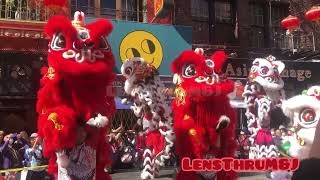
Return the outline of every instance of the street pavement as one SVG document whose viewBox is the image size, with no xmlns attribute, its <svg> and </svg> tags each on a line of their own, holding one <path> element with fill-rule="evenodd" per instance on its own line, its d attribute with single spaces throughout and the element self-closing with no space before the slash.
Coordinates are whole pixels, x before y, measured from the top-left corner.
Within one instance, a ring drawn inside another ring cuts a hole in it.
<svg viewBox="0 0 320 180">
<path fill-rule="evenodd" d="M 131 170 L 119 170 L 119 171 L 112 174 L 112 179 L 115 180 L 140 180 L 140 173 L 138 170 L 134 170 L 130 169 Z M 251 174 L 247 173 L 245 174 L 241 174 L 238 180 L 271 180 L 267 178 L 265 174 Z M 162 169 L 160 172 L 160 177 L 158 178 L 155 179 L 157 180 L 172 180 L 173 178 L 173 174 L 174 170 L 170 169 Z"/>
</svg>

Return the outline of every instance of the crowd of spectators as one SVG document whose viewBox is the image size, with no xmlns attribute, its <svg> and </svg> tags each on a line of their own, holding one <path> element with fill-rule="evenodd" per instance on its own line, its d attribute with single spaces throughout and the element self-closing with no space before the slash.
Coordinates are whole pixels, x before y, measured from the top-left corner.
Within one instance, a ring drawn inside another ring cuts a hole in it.
<svg viewBox="0 0 320 180">
<path fill-rule="evenodd" d="M 285 126 L 281 125 L 276 130 L 275 128 L 271 129 L 271 133 L 273 140 L 274 144 L 278 147 L 278 149 L 282 151 L 283 150 L 283 146 L 285 143 L 289 143 L 294 137 L 294 129 L 290 128 L 286 128 Z M 246 129 L 242 129 L 239 134 L 237 138 L 238 147 L 237 156 L 237 157 L 241 159 L 245 159 L 249 158 L 250 145 L 250 134 L 248 130 Z"/>
<path fill-rule="evenodd" d="M 34 168 L 43 165 L 47 164 L 46 160 L 42 156 L 42 148 L 40 140 L 38 138 L 37 133 L 33 133 L 29 137 L 26 131 L 22 131 L 19 133 L 10 133 L 6 134 L 4 131 L 0 131 L 0 170 L 15 169 L 25 167 L 32 167 L 35 169 L 16 171 L 13 175 L 18 179 L 24 179 L 28 180 L 35 179 L 45 179 L 47 173 L 45 168 Z M 13 173 L 5 172 L 7 173 L 1 173 L 1 176 L 9 176 Z M 21 178 L 17 178 L 18 175 Z"/>
</svg>

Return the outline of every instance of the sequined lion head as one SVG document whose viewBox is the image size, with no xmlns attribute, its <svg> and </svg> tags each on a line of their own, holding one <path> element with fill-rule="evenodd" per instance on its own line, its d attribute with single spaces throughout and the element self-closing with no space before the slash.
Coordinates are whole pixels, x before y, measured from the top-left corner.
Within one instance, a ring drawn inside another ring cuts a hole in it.
<svg viewBox="0 0 320 180">
<path fill-rule="evenodd" d="M 76 11 L 74 15 L 74 20 L 70 21 L 67 17 L 61 16 L 54 16 L 50 18 L 45 28 L 45 32 L 49 35 L 50 39 L 48 57 L 49 66 L 54 68 L 55 72 L 67 75 L 71 75 L 74 77 L 93 76 L 97 77 L 102 76 L 106 76 L 107 72 L 111 72 L 115 62 L 111 49 L 106 38 L 112 30 L 112 25 L 110 21 L 106 19 L 99 19 L 95 22 L 85 24 L 85 17 L 83 12 Z"/>
<path fill-rule="evenodd" d="M 191 96 L 197 98 L 202 98 L 212 97 L 220 95 L 226 95 L 232 92 L 234 85 L 233 81 L 227 79 L 222 71 L 223 64 L 224 64 L 227 58 L 226 54 L 222 51 L 218 51 L 213 54 L 210 58 L 205 58 L 202 49 L 197 49 L 194 51 L 190 51 L 192 50 L 185 51 L 176 58 L 171 65 L 171 69 L 174 74 L 173 80 L 176 85 L 180 88 L 185 90 L 187 96 Z"/>
<path fill-rule="evenodd" d="M 134 85 L 138 82 L 145 82 L 149 80 L 147 79 L 153 79 L 158 73 L 157 69 L 152 65 L 148 63 L 142 58 L 138 57 L 134 57 L 134 58 L 127 59 L 123 64 L 121 68 L 121 72 L 122 74 L 126 79 L 125 87 L 125 91 L 129 94 L 129 92 Z"/>
<path fill-rule="evenodd" d="M 308 158 L 315 136 L 316 129 L 319 122 L 320 116 L 320 86 L 312 86 L 306 91 L 302 95 L 298 95 L 291 98 L 287 100 L 282 102 L 282 109 L 285 115 L 291 119 L 292 123 L 295 133 L 296 137 L 291 142 L 291 147 L 288 152 L 293 156 L 303 158 Z"/>
<path fill-rule="evenodd" d="M 283 70 L 284 70 L 285 66 L 281 61 L 276 61 L 274 57 L 270 56 L 266 58 L 258 58 L 254 60 L 249 75 L 249 82 L 255 82 L 259 84 L 264 88 L 274 90 L 279 90 L 283 88 L 284 84 L 284 83 L 280 75 Z"/>
</svg>

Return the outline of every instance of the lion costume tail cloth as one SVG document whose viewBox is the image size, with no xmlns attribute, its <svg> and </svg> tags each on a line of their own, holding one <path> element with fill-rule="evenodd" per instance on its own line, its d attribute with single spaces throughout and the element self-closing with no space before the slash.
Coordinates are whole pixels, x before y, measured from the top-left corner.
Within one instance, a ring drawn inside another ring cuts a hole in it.
<svg viewBox="0 0 320 180">
<path fill-rule="evenodd" d="M 176 97 L 172 104 L 174 116 L 174 129 L 176 140 L 175 150 L 180 159 L 187 157 L 192 159 L 199 158 L 197 159 L 213 158 L 234 157 L 234 153 L 236 148 L 235 133 L 235 127 L 237 120 L 235 111 L 231 106 L 228 94 L 234 91 L 234 83 L 230 80 L 228 80 L 222 72 L 222 67 L 226 59 L 225 53 L 221 51 L 215 52 L 210 58 L 206 59 L 203 55 L 203 49 L 197 49 L 194 51 L 185 51 L 173 61 L 171 68 L 174 75 L 173 81 L 176 85 Z M 227 172 L 223 171 L 217 172 L 204 172 L 184 171 L 181 169 L 177 175 L 177 180 L 194 180 L 201 177 L 205 179 L 232 180 L 236 180 L 236 173 L 232 171 Z"/>
<path fill-rule="evenodd" d="M 139 118 L 138 123 L 143 129 L 142 145 L 143 151 L 143 169 L 141 173 L 141 179 L 145 179 L 154 178 L 159 176 L 159 168 L 164 165 L 165 160 L 170 158 L 170 153 L 173 146 L 174 140 L 171 109 L 166 102 L 163 95 L 164 85 L 160 80 L 157 70 L 150 64 L 146 63 L 144 59 L 140 58 L 133 58 L 127 60 L 122 66 L 121 71 L 126 79 L 124 88 L 126 93 L 129 97 L 122 102 L 133 102 L 131 108 L 136 116 Z"/>
<path fill-rule="evenodd" d="M 110 90 L 115 76 L 112 72 L 115 63 L 114 58 L 106 38 L 112 30 L 112 24 L 106 19 L 100 19 L 95 22 L 88 24 L 84 23 L 84 12 L 76 12 L 72 22 L 67 18 L 63 16 L 54 16 L 50 18 L 44 31 L 49 35 L 50 39 L 48 54 L 48 63 L 49 67 L 42 69 L 43 78 L 41 80 L 41 88 L 38 93 L 37 110 L 39 114 L 38 125 L 38 129 L 39 137 L 43 139 L 44 154 L 49 160 L 49 172 L 55 175 L 59 179 L 97 179 L 106 180 L 112 178 L 103 170 L 111 164 L 111 151 L 110 146 L 106 141 L 106 137 L 107 129 L 110 124 L 109 119 L 115 111 L 115 103 L 113 94 Z"/>
</svg>

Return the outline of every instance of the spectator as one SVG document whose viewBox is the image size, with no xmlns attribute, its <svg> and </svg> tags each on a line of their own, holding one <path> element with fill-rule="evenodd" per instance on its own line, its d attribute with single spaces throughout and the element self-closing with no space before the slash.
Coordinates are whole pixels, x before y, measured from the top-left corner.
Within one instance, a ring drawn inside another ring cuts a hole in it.
<svg viewBox="0 0 320 180">
<path fill-rule="evenodd" d="M 279 129 L 281 131 L 281 135 L 282 134 L 286 133 L 286 129 L 285 126 L 281 125 L 280 124 Z"/>
<path fill-rule="evenodd" d="M 274 143 L 278 148 L 281 147 L 282 143 L 282 135 L 280 130 L 278 128 L 275 132 L 275 137 L 273 139 Z"/>
<path fill-rule="evenodd" d="M 7 145 L 8 144 L 4 142 L 4 135 L 5 135 L 4 131 L 0 131 L 0 169 L 4 169 L 3 163 L 4 163 L 3 153 L 5 150 Z"/>
<path fill-rule="evenodd" d="M 21 162 L 24 160 L 25 150 L 29 148 L 30 144 L 29 143 L 29 139 L 28 135 L 26 131 L 21 131 L 17 136 L 17 140 L 14 142 L 13 147 L 18 153 L 20 163 Z"/>
<path fill-rule="evenodd" d="M 37 133 L 33 133 L 30 137 L 31 146 L 30 147 L 26 149 L 24 156 L 25 160 L 24 161 L 24 166 L 29 167 L 33 167 L 42 165 L 42 148 L 39 142 L 38 138 Z M 27 171 L 26 180 L 41 179 L 45 179 L 46 173 L 45 169 L 41 168 L 40 168 L 29 170 Z"/>
<path fill-rule="evenodd" d="M 14 142 L 17 140 L 18 134 L 16 133 L 13 134 L 10 134 L 9 144 L 8 145 L 10 154 L 12 161 L 12 166 L 9 168 L 15 168 L 22 167 L 22 157 L 20 160 L 18 152 L 14 147 Z"/>
<path fill-rule="evenodd" d="M 275 136 L 275 129 L 273 127 L 271 130 L 271 134 L 274 139 Z"/>
<path fill-rule="evenodd" d="M 1 169 L 7 169 L 12 168 L 13 164 L 13 162 L 10 150 L 10 146 L 9 145 L 11 141 L 12 143 L 12 136 L 13 135 L 9 134 L 5 136 L 4 135 L 5 134 L 2 130 L 1 133 L 2 138 L 4 136 L 3 141 L 1 137 L 0 152 L 2 161 L 1 165 Z"/>
<path fill-rule="evenodd" d="M 242 129 L 238 138 L 238 143 L 239 145 L 240 157 L 238 158 L 243 159 L 247 159 L 249 156 L 249 151 L 250 145 L 249 138 L 245 131 L 243 130 Z"/>
<path fill-rule="evenodd" d="M 293 128 L 289 128 L 291 129 L 288 129 L 287 134 L 289 136 L 293 136 L 294 129 Z"/>
<path fill-rule="evenodd" d="M 289 129 L 288 128 L 287 133 L 283 134 L 282 139 L 283 137 L 283 141 L 284 143 L 290 141 L 288 142 L 292 142 L 296 139 L 295 138 L 293 135 L 293 129 Z"/>
</svg>

